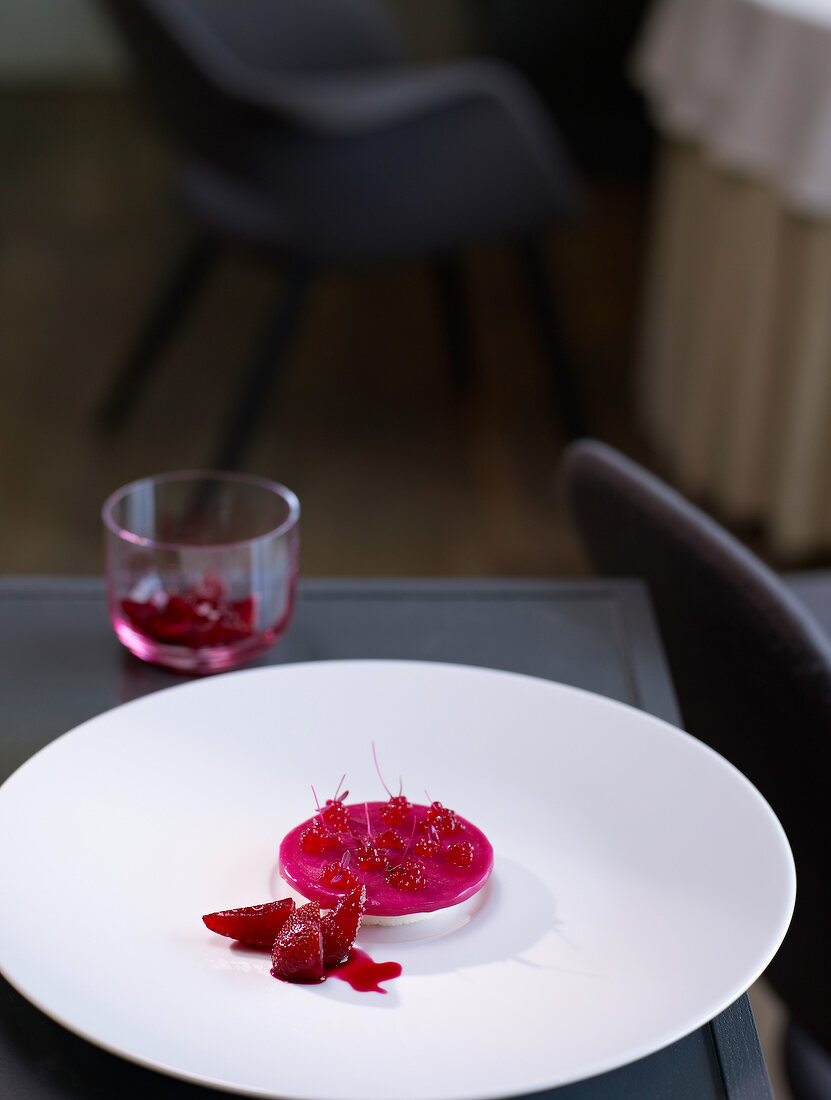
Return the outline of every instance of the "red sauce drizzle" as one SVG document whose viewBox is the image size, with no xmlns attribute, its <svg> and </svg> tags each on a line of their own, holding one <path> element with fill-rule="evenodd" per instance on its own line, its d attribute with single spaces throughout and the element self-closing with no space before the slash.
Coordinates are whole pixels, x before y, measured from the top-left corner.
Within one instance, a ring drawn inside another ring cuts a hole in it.
<svg viewBox="0 0 831 1100">
<path fill-rule="evenodd" d="M 387 993 L 387 990 L 380 987 L 380 982 L 397 978 L 402 972 L 401 964 L 390 961 L 377 963 L 363 950 L 353 947 L 346 962 L 328 971 L 327 975 L 346 981 L 355 991 Z"/>
</svg>

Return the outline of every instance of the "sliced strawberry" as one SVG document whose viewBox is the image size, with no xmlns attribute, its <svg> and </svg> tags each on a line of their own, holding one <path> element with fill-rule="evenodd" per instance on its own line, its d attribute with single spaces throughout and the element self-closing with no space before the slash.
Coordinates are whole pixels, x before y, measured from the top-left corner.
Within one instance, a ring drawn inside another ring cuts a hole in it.
<svg viewBox="0 0 831 1100">
<path fill-rule="evenodd" d="M 359 929 L 366 901 L 366 887 L 362 885 L 353 890 L 338 902 L 337 907 L 322 918 L 321 923 L 324 965 L 335 966 L 346 961 Z"/>
<path fill-rule="evenodd" d="M 309 902 L 296 910 L 289 918 L 275 940 L 272 949 L 272 975 L 283 980 L 298 983 L 314 983 L 322 981 L 324 977 L 320 907 L 318 902 Z"/>
<path fill-rule="evenodd" d="M 295 904 L 291 897 L 262 904 L 211 913 L 203 916 L 203 922 L 211 931 L 237 940 L 243 943 L 261 946 L 271 946 L 289 918 L 295 910 Z"/>
</svg>

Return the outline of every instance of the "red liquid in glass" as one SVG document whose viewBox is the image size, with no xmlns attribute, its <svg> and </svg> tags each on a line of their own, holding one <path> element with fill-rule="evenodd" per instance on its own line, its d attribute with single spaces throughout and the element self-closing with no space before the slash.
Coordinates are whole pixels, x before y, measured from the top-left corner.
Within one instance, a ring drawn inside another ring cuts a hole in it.
<svg viewBox="0 0 831 1100">
<path fill-rule="evenodd" d="M 126 620 L 138 631 L 159 642 L 196 648 L 230 645 L 251 637 L 255 632 L 254 625 L 256 606 L 253 597 L 237 601 L 229 601 L 221 591 L 204 592 L 195 587 L 167 597 L 160 593 L 157 597 L 142 601 L 127 599 L 121 600 L 121 610 Z"/>
</svg>

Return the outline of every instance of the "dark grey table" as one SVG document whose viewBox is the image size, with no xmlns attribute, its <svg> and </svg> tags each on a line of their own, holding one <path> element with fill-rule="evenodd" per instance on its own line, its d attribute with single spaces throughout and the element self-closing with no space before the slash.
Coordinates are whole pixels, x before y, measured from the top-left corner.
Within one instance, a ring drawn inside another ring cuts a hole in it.
<svg viewBox="0 0 831 1100">
<path fill-rule="evenodd" d="M 286 638 L 257 664 L 360 657 L 435 660 L 506 669 L 567 682 L 643 708 L 675 724 L 679 713 L 644 589 L 636 582 L 312 582 L 302 584 L 295 619 Z M 53 738 L 105 709 L 186 679 L 139 662 L 119 646 L 109 626 L 101 584 L 97 580 L 0 579 L 0 780 Z M 0 978 L 0 1096 L 5 1100 L 77 1100 L 152 1097 L 164 1100 L 207 1100 L 227 1095 L 156 1074 L 104 1052 L 53 1023 Z M 558 1100 L 773 1100 L 748 1000 L 745 995 L 717 1018 L 686 1038 L 642 1060 L 602 1076 L 539 1095 Z"/>
</svg>

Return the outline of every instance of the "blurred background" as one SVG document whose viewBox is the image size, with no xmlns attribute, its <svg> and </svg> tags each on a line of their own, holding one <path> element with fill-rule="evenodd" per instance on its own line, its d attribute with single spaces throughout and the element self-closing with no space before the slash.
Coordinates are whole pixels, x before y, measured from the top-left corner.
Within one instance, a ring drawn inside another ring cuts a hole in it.
<svg viewBox="0 0 831 1100">
<path fill-rule="evenodd" d="M 119 417 L 102 423 L 102 411 L 197 216 L 212 232 L 238 199 L 207 173 L 182 201 L 182 168 L 194 151 L 177 130 L 175 53 L 150 42 L 141 68 L 129 30 L 133 0 L 5 0 L 0 10 L 0 425 L 0 571 L 8 573 L 100 573 L 99 506 L 110 491 L 143 474 L 210 465 L 263 327 L 292 297 L 286 252 L 315 260 L 315 275 L 282 356 L 265 349 L 282 366 L 250 402 L 258 416 L 233 464 L 285 482 L 303 505 L 303 572 L 307 575 L 569 576 L 584 570 L 556 490 L 557 461 L 567 437 L 588 430 L 649 467 L 703 505 L 774 567 L 827 563 L 831 556 L 830 373 L 831 175 L 824 111 L 831 33 L 803 21 L 785 24 L 766 5 L 728 0 L 714 7 L 683 0 L 587 0 L 579 5 L 537 0 L 379 0 L 370 7 L 394 27 L 401 45 L 399 77 L 381 91 L 314 84 L 350 35 L 325 14 L 330 1 L 354 19 L 360 0 L 248 0 L 232 5 L 202 0 L 177 6 L 213 20 L 208 52 L 243 97 L 276 97 L 278 125 L 306 113 L 325 135 L 282 134 L 257 163 L 257 122 L 243 152 L 222 148 L 223 171 L 269 175 L 253 206 L 231 213 L 250 221 L 264 195 L 280 247 L 225 247 Z M 555 344 L 578 386 L 581 419 L 566 417 L 549 369 Z M 394 218 L 394 242 L 360 255 L 364 229 Z M 539 248 L 536 269 L 517 248 L 524 211 Z M 233 146 L 235 122 L 214 122 L 212 91 L 204 131 Z M 169 99 L 162 109 L 147 96 L 148 75 Z M 257 20 L 276 13 L 289 21 L 270 34 Z M 294 246 L 300 208 L 311 231 Z M 327 194 L 343 208 L 326 223 Z"/>
<path fill-rule="evenodd" d="M 4 452 L 0 532 L 0 571 L 11 573 L 97 573 L 102 568 L 98 511 L 107 493 L 144 474 L 208 463 L 234 378 L 279 287 L 279 272 L 246 254 L 228 251 L 166 349 L 125 425 L 101 432 L 95 417 L 185 230 L 171 185 L 175 156 L 133 83 L 129 56 L 103 5 L 87 0 L 6 0 L 0 9 L 0 366 L 0 445 Z M 502 241 L 484 241 L 465 250 L 463 259 L 472 361 L 471 378 L 461 394 L 452 384 L 443 321 L 428 263 L 421 257 L 324 272 L 315 284 L 281 377 L 242 465 L 292 486 L 304 505 L 302 567 L 305 575 L 568 575 L 583 569 L 555 491 L 555 468 L 564 438 L 514 251 Z M 644 3 L 552 5 L 542 0 L 383 0 L 414 63 L 433 66 L 481 55 L 504 59 L 523 74 L 559 127 L 579 180 L 579 210 L 546 233 L 545 250 L 571 359 L 576 364 L 592 431 L 645 461 L 650 458 L 632 412 L 633 370 L 651 178 L 653 135 L 625 69 Z"/>
</svg>

